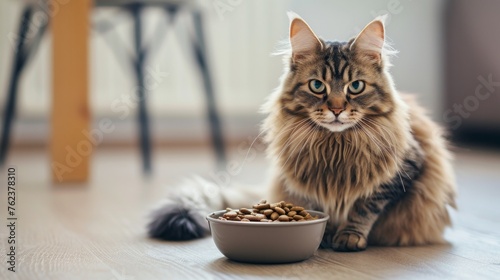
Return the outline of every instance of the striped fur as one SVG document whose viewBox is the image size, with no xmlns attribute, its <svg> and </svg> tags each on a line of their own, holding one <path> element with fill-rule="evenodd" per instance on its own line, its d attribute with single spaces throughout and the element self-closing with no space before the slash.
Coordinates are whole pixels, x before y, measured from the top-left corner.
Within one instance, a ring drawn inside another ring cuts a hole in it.
<svg viewBox="0 0 500 280">
<path fill-rule="evenodd" d="M 309 50 L 294 51 L 293 31 L 291 32 L 292 49 L 281 86 L 268 102 L 264 110 L 269 114 L 263 125 L 269 147 L 268 152 L 278 168 L 273 183 L 273 201 L 289 200 L 329 213 L 331 218 L 323 244 L 340 251 L 355 251 L 365 249 L 368 243 L 388 245 L 412 245 L 442 242 L 443 229 L 451 223 L 445 206 L 454 204 L 455 189 L 453 176 L 450 165 L 450 154 L 446 149 L 440 128 L 432 122 L 415 102 L 396 91 L 388 71 L 388 59 L 384 52 L 384 46 L 372 38 L 379 36 L 383 43 L 384 32 L 382 20 L 375 20 L 356 38 L 346 42 L 330 42 L 319 39 L 313 44 L 308 42 Z M 355 80 L 365 81 L 366 89 L 360 94 L 349 94 L 345 88 Z M 324 94 L 313 93 L 308 84 L 311 79 L 321 80 L 328 88 Z M 291 30 L 302 28 L 302 34 L 312 31 L 302 19 L 296 17 L 292 19 Z M 328 120 L 332 120 L 332 107 L 344 111 L 336 118 L 346 125 L 337 122 L 333 127 Z M 369 37 L 369 49 L 355 45 Z M 318 37 L 309 35 L 309 41 Z"/>
<path fill-rule="evenodd" d="M 274 178 L 269 190 L 262 188 L 223 188 L 201 179 L 193 180 L 189 185 L 173 190 L 169 200 L 154 212 L 148 231 L 151 237 L 170 240 L 184 240 L 202 237 L 208 232 L 203 216 L 213 210 L 248 205 L 264 197 L 274 201 L 286 200 L 314 209 L 328 212 L 330 219 L 322 245 L 341 251 L 357 251 L 365 249 L 368 244 L 391 245 L 416 245 L 443 242 L 442 232 L 450 223 L 447 206 L 454 206 L 455 188 L 449 153 L 439 127 L 429 119 L 421 107 L 410 97 L 397 92 L 388 71 L 390 52 L 384 42 L 384 28 L 382 19 L 375 19 L 355 38 L 347 42 L 330 42 L 319 39 L 305 21 L 292 15 L 290 31 L 291 53 L 286 56 L 286 67 L 281 85 L 263 108 L 268 115 L 262 127 L 268 147 L 268 153 L 275 167 Z M 355 80 L 365 81 L 364 91 L 356 95 L 348 90 Z M 325 89 L 314 93 L 310 83 L 319 80 Z"/>
</svg>

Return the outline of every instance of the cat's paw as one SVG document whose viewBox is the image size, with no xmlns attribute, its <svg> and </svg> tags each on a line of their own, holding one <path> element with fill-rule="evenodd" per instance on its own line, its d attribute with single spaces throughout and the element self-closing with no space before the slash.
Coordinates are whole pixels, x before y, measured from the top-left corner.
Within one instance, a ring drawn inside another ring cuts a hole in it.
<svg viewBox="0 0 500 280">
<path fill-rule="evenodd" d="M 350 231 L 340 231 L 333 237 L 332 248 L 336 251 L 349 252 L 353 252 L 365 250 L 367 246 L 367 241 L 365 237 L 358 233 Z"/>
</svg>

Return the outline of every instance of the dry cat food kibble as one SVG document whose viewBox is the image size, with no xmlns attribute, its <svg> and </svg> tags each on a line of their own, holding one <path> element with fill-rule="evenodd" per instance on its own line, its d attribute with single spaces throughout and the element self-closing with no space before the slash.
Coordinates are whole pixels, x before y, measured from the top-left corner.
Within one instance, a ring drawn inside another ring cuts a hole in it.
<svg viewBox="0 0 500 280">
<path fill-rule="evenodd" d="M 261 200 L 257 205 L 253 205 L 251 209 L 245 208 L 235 209 L 227 208 L 222 217 L 218 218 L 222 220 L 248 222 L 301 222 L 318 219 L 317 215 L 314 217 L 307 212 L 304 207 L 296 206 L 291 203 L 287 203 L 283 201 L 275 203 L 269 203 L 265 200 Z"/>
</svg>

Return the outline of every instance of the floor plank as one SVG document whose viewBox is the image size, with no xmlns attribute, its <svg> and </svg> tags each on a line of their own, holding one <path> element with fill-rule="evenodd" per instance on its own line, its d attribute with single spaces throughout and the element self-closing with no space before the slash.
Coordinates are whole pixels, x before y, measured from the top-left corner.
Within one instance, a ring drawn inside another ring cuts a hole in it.
<svg viewBox="0 0 500 280">
<path fill-rule="evenodd" d="M 497 279 L 500 274 L 500 223 L 498 198 L 500 194 L 500 152 L 460 151 L 456 163 L 460 194 L 458 201 L 459 211 L 453 213 L 454 227 L 446 231 L 447 245 L 397 248 L 373 247 L 362 253 L 336 253 L 329 250 L 319 250 L 312 259 L 299 263 L 282 265 L 251 265 L 229 261 L 217 250 L 211 238 L 188 242 L 163 242 L 147 239 L 144 231 L 148 211 L 155 206 L 170 186 L 187 176 L 198 174 L 210 177 L 214 160 L 211 151 L 193 149 L 189 150 L 160 150 L 155 155 L 155 176 L 146 179 L 141 176 L 139 155 L 133 150 L 98 150 L 93 160 L 92 178 L 89 183 L 78 185 L 52 185 L 47 152 L 14 152 L 8 163 L 18 167 L 18 226 L 17 230 L 18 248 L 18 272 L 8 272 L 3 261 L 0 270 L 0 279 L 305 279 L 454 279 L 459 278 L 482 279 Z M 262 177 L 254 174 L 267 174 L 268 163 L 260 156 L 246 163 L 241 173 L 230 178 L 235 181 L 258 184 Z M 6 222 L 6 199 L 2 193 L 0 204 L 0 219 Z M 7 231 L 2 228 L 0 235 L 3 244 L 0 255 L 5 256 Z M 233 151 L 233 160 L 238 164 L 243 163 L 244 156 Z M 5 180 L 3 169 L 0 180 Z"/>
</svg>

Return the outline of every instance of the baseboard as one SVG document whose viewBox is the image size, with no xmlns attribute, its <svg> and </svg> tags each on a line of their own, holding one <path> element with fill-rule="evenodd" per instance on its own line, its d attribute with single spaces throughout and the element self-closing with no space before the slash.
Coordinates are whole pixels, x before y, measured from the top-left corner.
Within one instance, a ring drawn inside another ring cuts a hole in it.
<svg viewBox="0 0 500 280">
<path fill-rule="evenodd" d="M 178 116 L 155 118 L 151 120 L 151 133 L 154 145 L 208 145 L 210 142 L 210 126 L 206 119 L 189 116 L 178 117 Z M 93 121 L 92 131 L 81 132 L 100 140 L 98 145 L 113 146 L 118 146 L 135 145 L 138 141 L 138 129 L 136 120 L 122 120 L 115 118 L 100 118 Z M 49 143 L 50 131 L 49 123 L 47 119 L 26 119 L 16 120 L 13 126 L 13 131 L 11 141 L 13 147 L 29 147 L 44 146 Z M 233 143 L 233 144 L 255 138 L 258 134 L 260 129 L 260 125 L 263 119 L 263 115 L 256 114 L 252 116 L 226 116 L 222 118 L 222 122 L 224 137 L 227 143 Z M 104 122 L 113 129 L 101 130 L 100 125 Z"/>
</svg>

